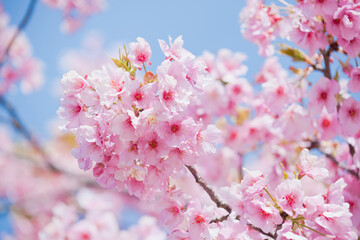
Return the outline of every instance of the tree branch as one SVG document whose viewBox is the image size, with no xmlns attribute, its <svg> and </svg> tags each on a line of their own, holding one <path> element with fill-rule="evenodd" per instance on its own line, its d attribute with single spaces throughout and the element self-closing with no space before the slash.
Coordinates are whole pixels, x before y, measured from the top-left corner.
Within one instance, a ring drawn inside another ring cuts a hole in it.
<svg viewBox="0 0 360 240">
<path fill-rule="evenodd" d="M 232 211 L 231 207 L 227 204 L 223 202 L 220 199 L 216 194 L 212 188 L 205 182 L 203 178 L 199 175 L 194 167 L 187 165 L 185 165 L 190 172 L 193 176 L 194 177 L 196 182 L 202 187 L 209 196 L 214 203 L 215 203 L 218 208 L 222 208 L 224 209 L 230 214 Z"/>
<path fill-rule="evenodd" d="M 227 220 L 230 215 L 232 211 L 231 207 L 227 204 L 221 201 L 214 191 L 204 180 L 197 172 L 195 168 L 191 166 L 187 165 L 185 165 L 191 173 L 195 179 L 195 180 L 206 192 L 214 203 L 216 203 L 217 207 L 225 209 L 229 214 L 222 216 L 222 217 L 211 220 L 210 223 L 218 223 Z M 285 221 L 288 215 L 284 212 L 286 214 L 280 214 L 283 219 L 283 220 L 282 224 L 278 225 L 277 225 L 276 229 L 275 234 L 269 233 L 264 232 L 262 229 L 255 226 L 250 223 L 247 223 L 248 226 L 253 229 L 264 235 L 276 240 L 277 232 L 280 228 L 281 229 L 282 225 Z M 234 219 L 240 220 L 240 216 L 239 215 Z"/>
<path fill-rule="evenodd" d="M 352 175 L 359 180 L 360 180 L 360 177 L 359 172 L 354 171 L 356 170 L 351 169 L 347 166 L 338 161 L 337 160 L 332 154 L 326 153 L 320 148 L 320 143 L 317 141 L 312 141 L 310 147 L 308 148 L 312 149 L 316 148 L 317 149 L 329 159 L 337 166 Z"/>
<path fill-rule="evenodd" d="M 39 143 L 36 138 L 33 137 L 31 133 L 22 121 L 18 115 L 14 108 L 4 97 L 5 96 L 0 96 L 0 106 L 2 106 L 8 113 L 11 119 L 11 123 L 14 128 L 23 136 L 38 153 L 45 159 L 47 168 L 55 172 L 59 172 L 59 170 L 54 166 L 51 163 L 50 159 L 46 152 L 44 151 Z"/>
<path fill-rule="evenodd" d="M 3 54 L 0 59 L 0 68 L 8 55 L 11 49 L 11 48 L 17 37 L 20 33 L 26 26 L 30 19 L 34 10 L 37 0 L 31 0 L 26 12 L 26 13 L 22 20 L 18 26 L 16 31 L 8 44 Z"/>
<path fill-rule="evenodd" d="M 320 51 L 322 54 L 324 59 L 325 67 L 322 72 L 323 72 L 324 76 L 329 79 L 332 79 L 331 73 L 330 60 L 331 53 L 334 51 L 336 51 L 340 48 L 339 47 L 337 42 L 332 42 L 334 43 L 331 43 L 329 48 L 330 49 L 326 50 L 321 49 Z"/>
<path fill-rule="evenodd" d="M 323 56 L 325 65 L 325 69 L 323 69 L 323 73 L 326 78 L 331 79 L 332 79 L 330 67 L 330 56 L 331 52 L 328 50 L 329 51 L 321 50 L 320 50 Z"/>
</svg>

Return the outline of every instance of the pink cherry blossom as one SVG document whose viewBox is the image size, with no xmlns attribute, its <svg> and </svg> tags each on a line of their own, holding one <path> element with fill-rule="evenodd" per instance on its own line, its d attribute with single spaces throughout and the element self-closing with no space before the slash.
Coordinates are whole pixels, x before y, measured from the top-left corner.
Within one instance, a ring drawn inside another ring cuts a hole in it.
<svg viewBox="0 0 360 240">
<path fill-rule="evenodd" d="M 303 16 L 300 16 L 299 18 L 293 21 L 293 30 L 289 34 L 290 40 L 294 42 L 301 47 L 308 50 L 310 55 L 314 55 L 317 49 L 324 49 L 328 45 L 327 36 L 323 33 L 322 28 L 322 24 L 314 21 Z"/>
<path fill-rule="evenodd" d="M 190 52 L 183 48 L 183 43 L 182 36 L 177 37 L 174 42 L 172 42 L 172 38 L 169 35 L 169 46 L 165 41 L 161 40 L 158 40 L 161 48 L 164 53 L 166 57 L 166 59 L 172 60 L 176 60 L 177 61 L 183 59 L 187 59 L 185 58 L 189 57 L 193 58 L 193 56 Z"/>
<path fill-rule="evenodd" d="M 360 91 L 360 67 L 356 67 L 351 71 L 350 80 L 348 83 L 348 88 L 350 91 L 355 93 Z"/>
<path fill-rule="evenodd" d="M 262 56 L 269 56 L 274 54 L 274 47 L 270 42 L 274 40 L 278 30 L 277 29 L 278 25 L 276 24 L 282 19 L 275 9 L 269 8 L 264 6 L 263 1 L 259 0 L 255 1 L 247 1 L 247 4 L 240 14 L 241 30 L 244 37 L 259 46 L 259 54 Z"/>
<path fill-rule="evenodd" d="M 301 214 L 302 213 L 303 205 L 302 207 L 303 201 L 304 193 L 302 189 L 301 181 L 297 179 L 288 179 L 284 181 L 276 188 L 276 198 L 277 196 L 279 206 L 287 213 L 290 215 L 293 215 L 293 211 L 297 213 L 297 214 Z"/>
<path fill-rule="evenodd" d="M 141 68 L 143 67 L 143 64 L 151 64 L 150 59 L 152 54 L 150 46 L 146 41 L 146 40 L 140 37 L 138 37 L 137 40 L 137 42 L 133 42 L 129 44 L 130 48 L 132 52 L 129 56 L 129 58 L 136 67 Z"/>
<path fill-rule="evenodd" d="M 278 57 L 269 57 L 271 58 L 267 58 L 262 68 L 259 73 L 255 76 L 255 81 L 260 84 L 274 79 L 286 79 L 287 75 L 287 73 L 282 67 L 278 61 Z"/>
<path fill-rule="evenodd" d="M 360 125 L 358 124 L 360 120 L 360 103 L 357 102 L 351 97 L 342 102 L 339 112 L 339 121 L 343 131 L 344 136 L 352 136 L 356 134 L 360 129 Z"/>
<path fill-rule="evenodd" d="M 339 85 L 336 81 L 327 79 L 323 77 L 314 84 L 314 85 L 308 93 L 309 105 L 309 109 L 311 113 L 315 114 L 321 112 L 322 108 L 325 107 L 329 113 L 333 113 L 336 109 L 337 102 L 335 96 L 340 90 L 340 86 Z"/>
<path fill-rule="evenodd" d="M 245 207 L 244 212 L 245 210 L 244 216 L 249 222 L 257 227 L 260 227 L 263 231 L 267 232 L 271 232 L 275 227 L 276 229 L 276 225 L 281 223 L 282 219 L 279 212 L 270 202 L 264 201 L 261 199 L 255 199 L 246 204 Z"/>
<path fill-rule="evenodd" d="M 343 39 L 350 42 L 353 38 L 357 37 L 356 31 L 357 33 L 360 29 L 360 16 L 358 12 L 359 4 L 355 4 L 349 2 L 336 10 L 334 14 L 327 17 L 326 22 L 327 31 L 337 37 Z"/>
<path fill-rule="evenodd" d="M 328 171 L 324 166 L 324 159 L 318 157 L 314 155 L 310 155 L 310 154 L 309 150 L 305 148 L 306 149 L 303 149 L 300 155 L 300 164 L 296 166 L 300 169 L 299 177 L 300 179 L 306 175 L 311 178 L 314 179 L 322 179 L 328 176 L 329 172 Z"/>
<path fill-rule="evenodd" d="M 341 131 L 341 130 L 338 119 L 337 112 L 333 112 L 332 114 L 328 113 L 326 109 L 324 107 L 317 121 L 317 128 L 320 134 L 320 138 L 323 140 L 328 140 L 332 139 L 342 132 Z"/>
</svg>

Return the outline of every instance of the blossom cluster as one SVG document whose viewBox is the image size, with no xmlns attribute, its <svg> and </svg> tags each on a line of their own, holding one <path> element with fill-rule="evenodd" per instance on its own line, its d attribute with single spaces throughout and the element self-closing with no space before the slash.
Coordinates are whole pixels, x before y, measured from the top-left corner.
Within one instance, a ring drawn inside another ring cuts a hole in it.
<svg viewBox="0 0 360 240">
<path fill-rule="evenodd" d="M 87 17 L 97 13 L 104 9 L 105 5 L 105 0 L 43 0 L 44 3 L 53 8 L 59 9 L 63 12 L 64 19 L 62 23 L 61 28 L 65 33 L 72 33 L 79 29 L 83 24 Z"/>
<path fill-rule="evenodd" d="M 146 70 L 146 66 L 151 64 L 151 50 L 149 44 L 142 38 L 130 44 L 130 51 L 113 60 L 116 66 L 110 65 L 84 76 L 72 71 L 64 75 L 62 82 L 64 94 L 59 114 L 66 122 L 65 128 L 74 132 L 79 146 L 73 152 L 83 170 L 91 169 L 99 184 L 108 188 L 125 189 L 131 194 L 144 200 L 161 199 L 156 209 L 161 209 L 158 220 L 167 230 L 169 239 L 222 239 L 248 237 L 259 240 L 265 235 L 280 239 L 335 237 L 342 239 L 355 239 L 359 229 L 359 209 L 356 204 L 360 198 L 353 189 L 345 186 L 359 183 L 355 176 L 348 174 L 349 169 L 355 173 L 359 166 L 358 124 L 359 104 L 338 80 L 321 77 L 309 87 L 304 80 L 289 76 L 275 57 L 268 58 L 254 80 L 260 87 L 253 88 L 248 80 L 244 78 L 247 68 L 243 63 L 247 56 L 224 49 L 220 50 L 216 56 L 208 52 L 197 58 L 182 47 L 183 43 L 180 37 L 168 44 L 160 40 L 160 46 L 166 58 L 156 70 L 156 74 Z M 199 174 L 220 192 L 225 204 L 210 202 L 202 195 L 194 192 L 192 176 L 199 184 Z M 266 178 L 259 172 L 249 172 L 245 177 L 242 171 L 243 157 L 257 151 L 263 172 L 270 175 Z M 311 155 L 303 149 L 298 163 L 299 148 L 318 148 L 327 156 L 319 158 Z M 351 139 L 355 154 L 333 139 L 338 136 Z M 296 172 L 295 178 L 282 178 L 287 172 Z M 323 182 L 331 187 L 324 189 Z M 211 125 L 215 120 L 217 127 Z M 193 164 L 198 171 L 192 169 Z"/>
<path fill-rule="evenodd" d="M 67 121 L 65 128 L 75 132 L 77 141 L 80 146 L 73 151 L 74 156 L 78 159 L 80 168 L 86 170 L 91 169 L 94 161 L 93 173 L 97 180 L 102 186 L 121 190 L 125 187 L 130 194 L 143 198 L 151 198 L 157 191 L 165 191 L 171 183 L 170 176 L 174 178 L 184 170 L 184 164 L 189 165 L 193 164 L 200 155 L 206 154 L 215 150 L 213 143 L 220 134 L 214 125 L 205 124 L 198 118 L 192 107 L 196 104 L 203 91 L 203 86 L 208 82 L 204 64 L 182 47 L 183 43 L 180 36 L 173 43 L 170 38 L 170 46 L 163 41 L 159 41 L 166 58 L 156 70 L 156 75 L 147 70 L 142 78 L 135 72 L 139 69 L 146 68 L 145 64 L 150 64 L 151 50 L 149 44 L 141 38 L 136 42 L 130 44 L 131 54 L 126 52 L 119 60 L 113 59 L 117 66 L 110 65 L 84 76 L 72 71 L 64 75 L 62 82 L 65 96 L 62 100 L 62 106 L 59 111 L 59 115 Z"/>
<path fill-rule="evenodd" d="M 166 235 L 156 224 L 156 219 L 150 216 L 142 216 L 139 220 L 137 224 L 132 226 L 126 230 L 120 228 L 122 217 L 117 215 L 123 204 L 116 204 L 120 198 L 114 194 L 106 194 L 89 189 L 81 189 L 77 195 L 77 201 L 73 204 L 58 203 L 53 209 L 52 219 L 39 233 L 39 240 L 62 240 L 66 239 L 71 240 L 100 239 L 108 240 L 117 239 L 127 239 L 131 240 L 142 239 L 165 239 Z M 81 210 L 83 217 L 79 220 L 79 214 Z"/>
<path fill-rule="evenodd" d="M 310 55 L 313 55 L 317 49 L 325 49 L 329 43 L 336 42 L 351 57 L 356 57 L 360 52 L 359 35 L 358 37 L 360 16 L 358 15 L 360 4 L 356 1 L 351 0 L 339 1 L 332 1 L 304 0 L 300 1 L 294 6 L 284 1 L 280 1 L 285 5 L 280 7 L 272 5 L 267 7 L 262 0 L 247 1 L 247 5 L 242 11 L 240 15 L 240 20 L 242 23 L 242 31 L 245 38 L 253 42 L 259 46 L 259 53 L 263 56 L 269 56 L 274 54 L 274 46 L 270 43 L 278 36 L 286 38 L 303 48 L 308 50 Z"/>
<path fill-rule="evenodd" d="M 0 95 L 2 95 L 13 87 L 14 83 L 21 80 L 21 91 L 25 93 L 29 93 L 41 86 L 43 82 L 42 69 L 42 63 L 37 59 L 32 56 L 32 48 L 27 37 L 24 33 L 20 33 L 13 41 L 14 36 L 17 34 L 17 30 L 15 26 L 10 25 L 10 17 L 4 10 L 0 1 L 0 42 L 1 40 L 0 49 L 0 76 L 2 80 L 0 84 Z M 11 47 L 9 47 L 11 42 Z"/>
</svg>

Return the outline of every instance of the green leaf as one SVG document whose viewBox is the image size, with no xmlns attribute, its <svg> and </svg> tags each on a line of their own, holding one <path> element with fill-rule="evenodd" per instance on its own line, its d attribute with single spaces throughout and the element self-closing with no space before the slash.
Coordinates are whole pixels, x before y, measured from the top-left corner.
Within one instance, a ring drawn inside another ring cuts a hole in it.
<svg viewBox="0 0 360 240">
<path fill-rule="evenodd" d="M 288 174 L 286 172 L 283 164 L 281 163 L 280 163 L 283 169 L 283 176 L 285 181 L 288 177 Z"/>
<path fill-rule="evenodd" d="M 294 62 L 308 62 L 308 58 L 309 59 L 306 55 L 306 54 L 299 50 L 291 47 L 285 44 L 281 44 L 280 47 L 281 45 L 280 53 L 291 57 Z"/>
<path fill-rule="evenodd" d="M 123 61 L 117 59 L 111 58 L 114 63 L 115 63 L 117 67 L 122 68 L 127 71 L 129 71 L 129 69 Z"/>
<path fill-rule="evenodd" d="M 339 80 L 339 73 L 337 70 L 336 73 L 334 77 L 334 80 L 338 82 Z"/>
</svg>

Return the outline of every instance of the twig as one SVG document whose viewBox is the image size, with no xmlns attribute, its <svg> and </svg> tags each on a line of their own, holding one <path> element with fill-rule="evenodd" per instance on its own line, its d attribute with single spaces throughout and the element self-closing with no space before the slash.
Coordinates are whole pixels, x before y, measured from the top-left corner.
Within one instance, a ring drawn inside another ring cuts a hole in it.
<svg viewBox="0 0 360 240">
<path fill-rule="evenodd" d="M 326 153 L 321 149 L 320 148 L 320 143 L 317 141 L 312 141 L 310 147 L 308 148 L 312 149 L 315 148 L 317 149 L 329 159 L 337 166 L 352 175 L 359 180 L 360 180 L 360 178 L 359 173 L 338 161 L 337 160 L 332 154 Z"/>
<path fill-rule="evenodd" d="M 34 148 L 38 150 L 40 148 L 38 142 L 32 136 L 30 132 L 25 126 L 22 122 L 14 108 L 4 97 L 5 96 L 0 96 L 0 104 L 8 113 L 11 119 L 11 123 L 15 129 L 19 131 L 31 144 Z"/>
<path fill-rule="evenodd" d="M 5 96 L 0 96 L 0 106 L 2 106 L 8 113 L 11 119 L 11 123 L 14 128 L 23 136 L 38 153 L 43 157 L 46 162 L 46 167 L 51 170 L 55 172 L 59 172 L 59 168 L 58 170 L 53 164 L 52 165 L 50 159 L 46 152 L 44 151 L 39 143 L 36 138 L 33 137 L 31 133 L 25 125 L 21 120 L 14 108 L 4 97 Z"/>
<path fill-rule="evenodd" d="M 330 56 L 331 52 L 328 50 L 329 51 L 321 50 L 320 50 L 323 56 L 325 64 L 325 68 L 323 72 L 324 76 L 329 79 L 332 79 L 330 67 Z"/>
<path fill-rule="evenodd" d="M 28 7 L 25 15 L 22 20 L 18 26 L 16 31 L 8 44 L 0 60 L 0 67 L 1 67 L 5 59 L 9 53 L 13 44 L 15 41 L 20 32 L 25 28 L 30 19 L 36 4 L 37 0 L 31 0 L 31 1 Z"/>
<path fill-rule="evenodd" d="M 328 79 L 332 79 L 331 73 L 330 62 L 330 58 L 331 54 L 333 51 L 337 51 L 339 48 L 338 44 L 337 42 L 333 42 L 330 46 L 328 50 L 322 50 L 321 48 L 320 52 L 322 53 L 324 59 L 325 67 L 324 71 L 323 72 L 324 76 L 328 78 Z"/>
<path fill-rule="evenodd" d="M 311 66 L 314 70 L 322 72 L 324 74 L 325 74 L 325 70 L 322 68 L 321 68 L 316 64 L 309 64 L 309 66 Z"/>
<path fill-rule="evenodd" d="M 225 209 L 229 214 L 222 216 L 222 217 L 211 220 L 210 223 L 218 223 L 227 220 L 230 215 L 232 211 L 231 207 L 227 204 L 221 201 L 214 191 L 204 180 L 197 172 L 195 168 L 191 166 L 187 165 L 185 165 L 191 173 L 195 179 L 195 180 L 206 192 L 214 203 L 216 203 L 217 207 Z M 268 233 L 264 232 L 262 229 L 255 226 L 250 223 L 247 224 L 249 227 L 259 232 L 260 233 L 273 239 L 276 239 L 277 229 L 281 229 L 282 225 L 285 221 L 287 216 L 286 212 L 285 214 L 281 214 L 281 215 L 283 219 L 283 223 L 277 226 L 275 233 L 276 234 Z M 235 219 L 240 220 L 240 216 L 239 215 L 235 217 Z"/>
<path fill-rule="evenodd" d="M 222 208 L 224 209 L 230 214 L 232 211 L 231 207 L 227 204 L 223 202 L 220 199 L 216 194 L 214 190 L 205 182 L 203 178 L 199 175 L 194 167 L 187 165 L 185 165 L 187 168 L 191 173 L 195 179 L 195 180 L 205 191 L 209 196 L 214 203 L 215 203 L 218 208 Z"/>
<path fill-rule="evenodd" d="M 282 223 L 277 225 L 275 231 L 274 235 L 274 239 L 276 239 L 278 235 L 278 231 L 281 229 L 283 224 L 285 223 L 286 219 L 289 215 L 285 212 L 283 212 L 285 211 L 281 212 L 281 214 L 280 214 L 283 220 Z"/>
<path fill-rule="evenodd" d="M 230 215 L 231 214 L 226 214 L 228 215 L 225 215 L 219 218 L 216 218 L 210 221 L 210 225 L 212 223 L 217 223 L 227 220 Z"/>
<path fill-rule="evenodd" d="M 276 239 L 274 235 L 273 234 L 264 232 L 261 228 L 256 227 L 253 225 L 249 223 L 247 225 L 251 228 L 261 233 L 262 234 L 267 236 L 273 239 Z"/>
</svg>

